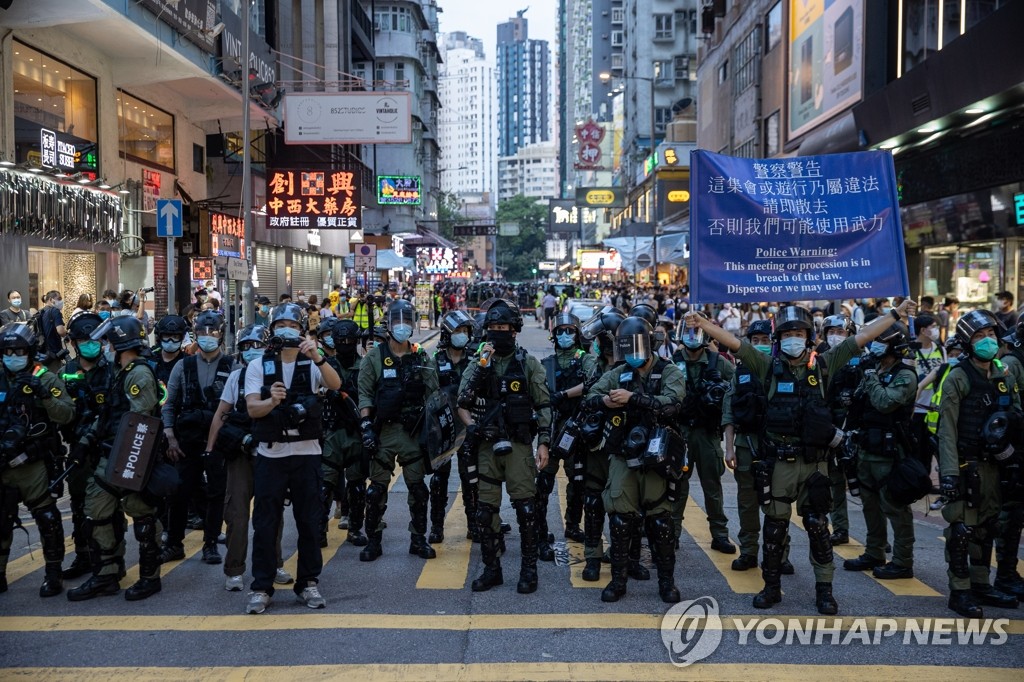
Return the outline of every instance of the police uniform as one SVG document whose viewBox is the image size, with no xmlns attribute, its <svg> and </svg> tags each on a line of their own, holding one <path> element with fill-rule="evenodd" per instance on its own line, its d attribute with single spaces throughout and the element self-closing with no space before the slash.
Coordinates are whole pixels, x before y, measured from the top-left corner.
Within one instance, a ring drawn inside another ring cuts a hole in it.
<svg viewBox="0 0 1024 682">
<path fill-rule="evenodd" d="M 321 528 L 321 546 L 326 546 L 327 525 L 329 521 L 331 504 L 334 499 L 342 499 L 348 505 L 348 541 L 355 546 L 365 546 L 366 538 L 362 531 L 364 518 L 366 483 L 369 473 L 358 428 L 359 417 L 355 409 L 354 398 L 358 398 L 358 378 L 361 359 L 357 354 L 349 366 L 345 366 L 340 357 L 335 355 L 324 358 L 337 372 L 342 382 L 341 391 L 328 391 L 325 397 L 324 426 L 325 430 L 322 465 L 323 481 L 323 510 Z"/>
<path fill-rule="evenodd" d="M 520 531 L 522 560 L 518 591 L 523 594 L 535 591 L 537 583 L 536 567 L 538 547 L 537 543 L 536 466 L 533 444 L 535 434 L 539 445 L 549 445 L 551 421 L 550 399 L 545 371 L 539 360 L 518 347 L 508 355 L 492 355 L 486 368 L 472 362 L 463 374 L 459 394 L 459 406 L 470 410 L 474 418 L 475 436 L 480 439 L 478 454 L 479 492 L 478 525 L 486 573 L 472 585 L 475 592 L 502 584 L 498 550 L 500 523 L 501 487 L 503 483 L 516 512 Z M 494 452 L 497 444 L 504 444 L 503 452 Z"/>
<path fill-rule="evenodd" d="M 62 591 L 61 563 L 64 556 L 64 534 L 61 516 L 49 491 L 50 473 L 63 450 L 55 426 L 70 423 L 75 413 L 74 405 L 62 380 L 40 364 L 30 364 L 26 369 L 13 373 L 6 369 L 0 369 L 0 423 L 3 440 L 0 452 L 0 593 L 7 590 L 6 572 L 15 524 L 20 525 L 18 518 L 18 503 L 20 499 L 36 521 L 41 538 L 45 567 L 45 577 L 39 596 L 54 596 Z M 5 331 L 21 323 L 5 325 Z M 14 436 L 18 426 L 23 431 Z M 27 348 L 31 356 L 35 348 Z"/>
<path fill-rule="evenodd" d="M 460 448 L 457 458 L 461 487 L 461 492 L 467 523 L 467 538 L 476 541 L 478 537 L 476 518 L 479 494 L 476 455 Z M 448 498 L 448 485 L 452 468 L 450 460 L 433 471 L 430 482 L 430 512 L 431 528 L 430 543 L 443 542 L 443 530 Z M 462 378 L 471 361 L 468 345 L 462 352 L 462 356 L 458 362 L 454 361 L 447 349 L 438 350 L 433 357 L 438 373 L 439 388 L 447 393 L 452 406 L 456 405 Z"/>
<path fill-rule="evenodd" d="M 1024 581 L 1017 570 L 1018 555 L 1024 518 L 1024 433 L 1016 442 L 1016 453 L 1011 459 L 1000 466 L 1002 503 L 999 518 L 999 533 L 995 542 L 997 570 L 994 588 L 1016 596 L 1019 600 L 1024 599 Z M 1008 372 L 1014 379 L 1019 393 L 1024 390 L 1024 338 L 1021 333 L 1024 328 L 1024 323 L 1018 322 L 1016 335 L 1003 340 L 1010 344 L 1009 352 L 1001 359 Z"/>
<path fill-rule="evenodd" d="M 371 561 L 381 554 L 382 522 L 388 499 L 388 485 L 394 472 L 396 460 L 402 467 L 402 473 L 409 491 L 408 500 L 411 517 L 409 528 L 412 538 L 410 552 L 429 559 L 433 551 L 426 542 L 429 490 L 425 482 L 426 466 L 418 439 L 422 423 L 425 401 L 438 387 L 436 368 L 426 352 L 413 343 L 402 356 L 393 354 L 389 341 L 369 349 L 361 364 L 358 379 L 360 409 L 374 409 L 374 429 L 379 431 L 379 449 L 371 455 L 369 470 L 370 483 L 366 495 L 366 530 L 370 542 L 360 555 L 360 560 Z"/>
<path fill-rule="evenodd" d="M 862 381 L 862 356 L 858 354 L 837 370 L 834 376 L 829 374 L 826 367 L 822 368 L 827 385 L 826 397 L 832 413 L 833 425 L 844 430 L 853 428 L 853 424 L 847 424 L 847 415 L 854 396 Z M 828 461 L 828 473 L 831 485 L 832 507 L 830 514 L 833 545 L 846 544 L 849 540 L 849 519 L 847 493 L 847 474 L 840 456 L 829 456 Z M 828 348 L 824 346 L 818 349 L 823 353 Z"/>
<path fill-rule="evenodd" d="M 680 418 L 690 458 L 695 466 L 703 492 L 713 548 L 726 553 L 735 553 L 735 548 L 729 540 L 727 520 L 724 510 L 724 499 L 721 478 L 725 471 L 724 458 L 721 443 L 721 402 L 710 401 L 706 393 L 706 382 L 730 382 L 735 374 L 735 366 L 718 353 L 704 349 L 696 360 L 690 360 L 684 348 L 679 348 L 672 360 L 686 375 L 686 396 Z M 689 477 L 680 480 L 680 492 L 672 513 L 676 539 L 682 533 L 682 523 L 689 494 Z"/>
</svg>

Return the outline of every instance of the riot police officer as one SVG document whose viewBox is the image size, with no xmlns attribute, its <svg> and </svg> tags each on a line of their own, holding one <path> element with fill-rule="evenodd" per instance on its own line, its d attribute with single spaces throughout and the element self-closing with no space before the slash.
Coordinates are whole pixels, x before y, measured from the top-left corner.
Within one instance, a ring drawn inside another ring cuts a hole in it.
<svg viewBox="0 0 1024 682">
<path fill-rule="evenodd" d="M 567 313 L 560 313 L 554 317 L 551 339 L 555 345 L 555 354 L 542 360 L 547 377 L 553 416 L 552 436 L 559 434 L 568 420 L 575 417 L 588 384 L 597 380 L 597 366 L 594 358 L 584 351 L 578 317 Z M 574 450 L 563 450 L 555 440 L 554 448 L 550 451 L 548 465 L 537 474 L 538 548 L 539 558 L 543 561 L 554 561 L 554 555 L 548 530 L 547 515 L 548 503 L 555 484 L 555 477 L 561 458 L 568 480 L 566 492 L 565 538 L 579 542 L 585 540 L 580 525 L 583 516 L 584 488 L 574 475 L 576 454 Z"/>
<path fill-rule="evenodd" d="M 712 539 L 711 548 L 726 554 L 735 554 L 736 549 L 729 539 L 721 479 L 725 471 L 721 441 L 722 403 L 729 384 L 735 373 L 733 364 L 716 352 L 708 349 L 708 340 L 702 331 L 696 330 L 682 335 L 682 345 L 674 354 L 672 360 L 684 373 L 686 378 L 686 396 L 680 418 L 689 453 L 697 472 L 704 495 L 706 510 Z M 682 523 L 689 492 L 689 477 L 681 481 L 680 494 L 672 509 L 677 542 L 682 530 Z"/>
<path fill-rule="evenodd" d="M 90 464 L 93 472 L 87 484 L 86 514 L 94 572 L 86 582 L 67 592 L 69 601 L 81 601 L 120 592 L 119 569 L 124 553 L 124 513 L 132 517 L 134 533 L 139 546 L 139 580 L 125 591 L 125 599 L 131 601 L 145 599 L 161 591 L 159 546 L 157 539 L 156 497 L 147 491 L 130 491 L 107 479 L 107 460 L 123 417 L 130 412 L 155 417 L 158 413 L 160 397 L 154 369 L 140 356 L 144 347 L 142 323 L 133 316 L 120 316 L 107 321 L 93 332 L 92 339 L 106 341 L 105 357 L 116 368 L 113 382 L 102 412 L 90 430 L 72 450 L 72 460 Z M 92 467 L 97 446 L 100 460 Z"/>
<path fill-rule="evenodd" d="M 157 379 L 165 385 L 169 382 L 170 376 L 174 367 L 184 356 L 182 348 L 183 342 L 188 332 L 188 325 L 185 319 L 178 315 L 166 315 L 159 320 L 155 326 L 154 333 L 157 342 L 155 350 L 159 351 L 155 356 L 155 368 Z"/>
<path fill-rule="evenodd" d="M 682 464 L 669 457 L 683 449 L 682 437 L 668 427 L 677 415 L 686 391 L 685 377 L 679 368 L 653 354 L 651 325 L 640 317 L 627 317 L 616 329 L 616 349 L 625 363 L 606 372 L 589 391 L 586 400 L 588 409 L 606 411 L 605 451 L 609 459 L 608 481 L 603 492 L 604 507 L 608 512 L 610 529 L 611 581 L 602 592 L 601 601 L 614 602 L 626 594 L 630 542 L 639 524 L 644 525 L 657 570 L 659 595 L 665 603 L 679 602 L 680 595 L 674 581 L 675 556 L 674 545 L 675 538 L 671 516 L 672 496 Z"/>
<path fill-rule="evenodd" d="M 250 510 L 253 497 L 255 443 L 252 434 L 252 422 L 247 409 L 244 386 L 246 369 L 250 363 L 261 361 L 269 336 L 267 327 L 260 325 L 247 325 L 236 334 L 235 346 L 241 366 L 233 370 L 225 383 L 218 408 L 212 421 L 204 451 L 216 454 L 224 459 L 226 475 L 224 517 L 226 527 L 224 567 L 226 591 L 242 591 L 249 541 Z M 283 568 L 281 552 L 281 529 L 279 528 L 277 540 L 277 568 L 274 579 L 275 584 L 290 584 L 295 581 Z"/>
<path fill-rule="evenodd" d="M 781 356 L 772 358 L 694 313 L 686 315 L 687 327 L 699 327 L 736 355 L 761 381 L 767 397 L 765 428 L 759 447 L 767 464 L 757 485 L 770 485 L 770 501 L 764 508 L 762 575 L 766 586 L 753 600 L 754 608 L 768 608 L 781 601 L 781 567 L 792 507 L 795 502 L 809 538 L 811 564 L 815 574 L 817 610 L 824 615 L 835 615 L 839 610 L 832 593 L 833 555 L 826 515 L 832 509 L 830 484 L 827 474 L 827 450 L 842 445 L 846 434 L 834 426 L 825 397 L 826 388 L 817 360 L 822 360 L 832 375 L 892 324 L 883 316 L 864 326 L 858 333 L 816 358 L 811 355 L 813 344 L 813 321 L 809 312 L 800 306 L 786 306 L 777 314 L 773 340 L 778 344 Z M 916 304 L 908 298 L 893 313 L 893 317 L 906 316 Z"/>
<path fill-rule="evenodd" d="M 217 453 L 204 450 L 211 423 L 229 376 L 236 367 L 234 359 L 223 351 L 225 327 L 223 316 L 212 311 L 204 311 L 195 317 L 194 330 L 199 351 L 176 364 L 167 383 L 167 399 L 162 408 L 162 419 L 168 444 L 168 458 L 175 463 L 181 480 L 179 492 L 169 500 L 169 518 L 168 537 L 161 556 L 162 562 L 184 559 L 183 541 L 188 515 L 188 500 L 200 488 L 205 474 L 206 483 L 205 508 L 202 508 L 204 542 L 201 561 L 208 564 L 220 564 L 222 559 L 217 548 L 217 541 L 223 521 L 224 498 L 226 481 L 223 457 Z"/>
<path fill-rule="evenodd" d="M 91 339 L 91 335 L 103 322 L 99 315 L 87 311 L 75 315 L 67 324 L 68 333 L 77 354 L 67 362 L 61 376 L 76 407 L 75 419 L 63 428 L 66 443 L 76 444 L 91 427 L 107 399 L 113 374 L 110 365 L 103 355 L 101 341 Z M 66 479 L 69 490 L 75 551 L 75 559 L 63 572 L 63 579 L 74 579 L 92 571 L 88 538 L 85 526 L 85 500 L 87 483 L 90 473 L 85 467 L 75 467 Z"/>
<path fill-rule="evenodd" d="M 849 543 L 849 523 L 847 497 L 847 478 L 855 476 L 857 464 L 847 457 L 847 453 L 837 452 L 827 460 L 831 485 L 833 505 L 830 515 L 832 528 L 831 543 L 835 546 Z M 845 431 L 848 411 L 862 378 L 861 369 L 861 355 L 856 355 L 840 368 L 834 377 L 826 376 L 828 388 L 826 397 L 832 413 L 834 426 Z M 824 317 L 821 332 L 822 343 L 816 348 L 819 354 L 839 345 L 847 338 L 856 333 L 856 326 L 845 314 Z"/>
<path fill-rule="evenodd" d="M 1016 596 L 1020 600 L 1024 600 L 1024 582 L 1017 569 L 1018 555 L 1024 518 L 1024 453 L 1024 442 L 1019 437 L 1014 455 L 1000 464 L 1000 472 L 1002 503 L 999 519 L 999 532 L 995 543 L 997 570 L 994 586 L 997 590 Z M 1024 391 L 1024 319 L 1019 319 L 1014 329 L 1003 338 L 1007 351 L 1002 360 L 1008 372 L 1013 376 L 1019 392 Z"/>
<path fill-rule="evenodd" d="M 871 569 L 875 577 L 881 579 L 904 579 L 913 577 L 913 555 L 914 533 L 912 512 L 909 505 L 897 499 L 886 484 L 894 468 L 903 457 L 915 457 L 916 446 L 911 440 L 910 423 L 917 394 L 917 375 L 915 369 L 902 361 L 910 353 L 909 329 L 901 323 L 894 323 L 870 344 L 871 360 L 864 369 L 864 379 L 855 396 L 857 423 L 847 425 L 858 429 L 859 462 L 857 471 L 867 531 L 865 550 L 861 556 L 844 562 L 844 570 L 857 571 Z M 886 519 L 893 527 L 893 560 L 885 563 Z"/>
<path fill-rule="evenodd" d="M 373 561 L 382 555 L 382 522 L 388 499 L 388 484 L 394 472 L 396 459 L 402 466 L 402 473 L 409 491 L 408 502 L 411 516 L 409 553 L 429 560 L 437 554 L 426 539 L 429 491 L 425 481 L 426 463 L 417 438 L 423 425 L 425 400 L 438 388 L 436 368 L 424 350 L 410 342 L 416 318 L 415 308 L 407 301 L 397 300 L 389 306 L 386 314 L 389 337 L 387 341 L 369 349 L 360 367 L 358 383 L 359 390 L 360 428 L 363 445 L 371 458 L 369 476 L 371 481 L 366 494 L 366 528 L 369 542 L 360 553 L 360 561 Z"/>
<path fill-rule="evenodd" d="M 437 369 L 440 390 L 445 392 L 451 405 L 456 406 L 462 377 L 470 363 L 469 343 L 476 331 L 476 323 L 465 311 L 455 310 L 443 315 L 440 321 L 440 334 L 436 352 L 433 359 Z M 476 454 L 464 449 L 458 453 L 458 469 L 461 485 L 461 491 L 467 523 L 467 539 L 479 541 L 476 520 L 478 496 L 478 484 Z M 430 483 L 430 505 L 431 531 L 428 539 L 430 543 L 441 543 L 444 538 L 444 522 L 448 499 L 448 484 L 452 467 L 450 460 L 434 470 Z"/>
<path fill-rule="evenodd" d="M 479 360 L 466 370 L 461 383 L 458 401 L 460 417 L 467 426 L 467 438 L 479 441 L 479 504 L 477 522 L 485 571 L 471 585 L 473 592 L 484 591 L 503 584 L 499 553 L 501 486 L 503 482 L 517 514 L 521 545 L 521 566 L 517 592 L 523 595 L 537 590 L 537 532 L 536 473 L 547 465 L 551 422 L 550 398 L 543 368 L 538 360 L 516 345 L 516 336 L 522 329 L 523 320 L 517 304 L 505 299 L 498 299 L 490 304 L 485 312 L 486 341 L 479 351 Z M 535 455 L 532 446 L 535 435 L 538 443 Z"/>
<path fill-rule="evenodd" d="M 992 587 L 989 582 L 989 568 L 1000 508 L 999 462 L 1013 455 L 1013 438 L 1022 429 L 1019 392 L 1013 377 L 996 357 L 999 347 L 998 337 L 1002 327 L 995 315 L 985 310 L 975 310 L 961 316 L 956 326 L 956 335 L 964 346 L 964 358 L 950 370 L 942 384 L 937 435 L 940 460 L 940 489 L 947 502 L 941 512 L 949 525 L 944 532 L 950 591 L 949 608 L 966 618 L 983 618 L 981 604 L 1014 609 L 1018 599 Z"/>
<path fill-rule="evenodd" d="M 321 546 L 326 546 L 326 537 L 332 500 L 339 500 L 342 509 L 347 511 L 340 520 L 339 528 L 348 530 L 347 542 L 355 546 L 365 546 L 368 541 L 362 531 L 365 506 L 366 481 L 369 474 L 359 431 L 359 416 L 355 400 L 358 396 L 358 378 L 361 359 L 357 352 L 357 345 L 362 333 L 355 321 L 328 318 L 321 322 L 319 334 L 323 343 L 332 346 L 325 358 L 338 372 L 342 385 L 340 391 L 328 391 L 325 397 L 323 468 L 323 509 L 321 527 Z M 320 333 L 326 324 L 329 330 L 329 337 Z"/>
<path fill-rule="evenodd" d="M 76 414 L 74 404 L 60 378 L 35 361 L 34 352 L 38 345 L 37 336 L 25 322 L 11 322 L 0 328 L 0 349 L 3 365 L 0 375 L 0 593 L 7 591 L 6 569 L 15 526 L 20 524 L 17 504 L 22 501 L 35 520 L 40 534 L 45 564 L 44 580 L 39 591 L 41 597 L 55 596 L 63 591 L 61 564 L 64 556 L 64 533 L 61 516 L 48 488 L 51 476 L 56 470 L 62 450 L 56 427 L 71 422 Z"/>
<path fill-rule="evenodd" d="M 622 312 L 611 306 L 605 306 L 581 326 L 581 334 L 584 340 L 592 343 L 591 353 L 595 356 L 598 374 L 602 375 L 616 364 L 615 353 L 615 331 L 625 316 Z"/>
</svg>

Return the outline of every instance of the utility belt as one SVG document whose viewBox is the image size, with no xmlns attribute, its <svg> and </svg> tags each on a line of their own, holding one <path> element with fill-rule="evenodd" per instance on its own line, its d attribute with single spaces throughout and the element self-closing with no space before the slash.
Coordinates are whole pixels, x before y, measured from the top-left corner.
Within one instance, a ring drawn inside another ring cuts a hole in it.
<svg viewBox="0 0 1024 682">
<path fill-rule="evenodd" d="M 827 457 L 827 450 L 798 444 L 786 443 L 766 437 L 761 442 L 762 457 L 766 459 L 792 463 L 800 459 L 809 464 L 825 461 Z"/>
<path fill-rule="evenodd" d="M 864 428 L 859 431 L 858 444 L 867 452 L 872 454 L 895 458 L 900 455 L 899 440 L 897 434 L 893 431 L 880 428 Z"/>
</svg>

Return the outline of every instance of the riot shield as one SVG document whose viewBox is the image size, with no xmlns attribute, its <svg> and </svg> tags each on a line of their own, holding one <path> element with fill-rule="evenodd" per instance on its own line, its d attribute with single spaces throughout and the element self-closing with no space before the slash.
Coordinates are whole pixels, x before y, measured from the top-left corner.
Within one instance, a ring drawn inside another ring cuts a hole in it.
<svg viewBox="0 0 1024 682">
<path fill-rule="evenodd" d="M 144 489 L 157 458 L 158 450 L 157 446 L 163 434 L 162 422 L 159 418 L 129 411 L 122 417 L 108 459 L 104 477 L 108 484 L 124 489 L 138 492 Z"/>
<path fill-rule="evenodd" d="M 450 400 L 447 392 L 440 390 L 433 393 L 426 403 L 423 415 L 423 428 L 421 434 L 421 441 L 424 445 L 426 458 L 432 470 L 442 466 L 452 458 L 461 446 L 465 438 L 465 426 L 457 414 L 457 408 Z"/>
</svg>

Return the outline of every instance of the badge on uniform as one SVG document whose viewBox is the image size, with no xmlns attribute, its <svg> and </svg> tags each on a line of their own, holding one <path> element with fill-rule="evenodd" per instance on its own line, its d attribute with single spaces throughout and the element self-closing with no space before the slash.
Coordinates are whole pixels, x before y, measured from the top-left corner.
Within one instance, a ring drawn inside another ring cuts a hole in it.
<svg viewBox="0 0 1024 682">
<path fill-rule="evenodd" d="M 741 374 L 738 378 L 738 384 L 745 384 L 750 383 L 751 379 L 751 374 Z"/>
<path fill-rule="evenodd" d="M 630 372 L 625 372 L 620 375 L 620 383 L 631 381 L 633 378 L 633 371 L 628 371 Z"/>
<path fill-rule="evenodd" d="M 444 364 L 440 366 L 439 367 L 439 371 L 443 372 L 450 371 L 453 367 L 449 364 Z"/>
<path fill-rule="evenodd" d="M 273 360 L 265 360 L 263 364 L 263 372 L 265 376 L 272 376 L 275 372 L 275 364 Z"/>
<path fill-rule="evenodd" d="M 140 388 L 137 384 L 133 384 L 129 389 L 129 394 L 132 396 L 138 396 L 140 393 Z"/>
<path fill-rule="evenodd" d="M 784 382 L 777 385 L 777 392 L 782 393 L 794 393 L 794 383 L 790 382 Z"/>
<path fill-rule="evenodd" d="M 392 368 L 390 369 L 383 369 L 383 378 L 390 379 L 397 378 L 397 370 Z"/>
</svg>

